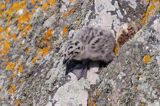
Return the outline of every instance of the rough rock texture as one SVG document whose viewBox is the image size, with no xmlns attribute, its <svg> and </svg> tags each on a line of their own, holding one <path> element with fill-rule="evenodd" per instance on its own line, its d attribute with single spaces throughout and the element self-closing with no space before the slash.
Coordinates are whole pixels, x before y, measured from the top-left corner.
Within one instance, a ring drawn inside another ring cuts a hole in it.
<svg viewBox="0 0 160 106">
<path fill-rule="evenodd" d="M 100 93 L 94 99 L 99 102 L 95 103 L 99 106 L 103 102 L 106 104 L 116 106 L 143 106 L 141 105 L 150 106 L 159 106 L 160 104 L 160 82 L 159 84 L 160 78 L 160 59 L 159 61 L 160 55 L 160 39 L 159 34 L 160 34 L 159 30 L 155 30 L 159 27 L 160 29 L 159 21 L 160 23 L 160 16 L 159 14 L 151 18 L 151 20 L 148 25 L 143 28 L 136 34 L 134 38 L 129 41 L 125 44 L 123 46 L 120 50 L 119 54 L 109 66 L 101 71 L 100 75 L 101 82 L 97 85 L 96 89 L 93 94 Z"/>
<path fill-rule="evenodd" d="M 84 105 L 88 104 L 90 106 L 96 105 L 99 106 L 113 105 L 128 106 L 128 105 L 135 106 L 159 106 L 160 96 L 159 92 L 160 80 L 159 76 L 160 64 L 159 43 L 160 39 L 159 34 L 159 28 L 160 19 L 158 15 L 153 17 L 148 23 L 148 20 L 157 11 L 160 4 L 158 0 L 140 0 L 142 1 L 134 0 L 1 0 L 0 3 L 0 105 L 5 106 L 44 106 L 47 104 L 48 106 L 61 104 L 63 106 L 79 106 L 83 100 Z M 65 71 L 65 67 L 62 63 L 63 58 L 60 53 L 63 43 L 68 39 L 73 36 L 77 30 L 86 25 L 99 25 L 106 29 L 110 29 L 116 34 L 121 24 L 130 22 L 133 21 L 140 23 L 143 27 L 147 22 L 147 26 L 138 32 L 135 37 L 121 48 L 118 56 L 107 68 L 103 69 L 99 73 L 96 67 L 88 71 L 87 80 L 83 79 L 77 81 L 74 75 L 64 76 Z M 62 90 L 65 93 L 61 93 Z"/>
</svg>

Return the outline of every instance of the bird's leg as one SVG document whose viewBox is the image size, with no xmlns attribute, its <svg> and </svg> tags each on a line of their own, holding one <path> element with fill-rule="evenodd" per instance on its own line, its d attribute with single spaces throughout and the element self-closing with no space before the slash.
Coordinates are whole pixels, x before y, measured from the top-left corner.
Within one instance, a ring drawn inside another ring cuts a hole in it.
<svg viewBox="0 0 160 106">
<path fill-rule="evenodd" d="M 87 76 L 87 72 L 88 70 L 89 69 L 85 68 L 82 70 L 82 76 L 83 74 L 82 78 L 83 76 L 86 80 Z"/>
</svg>

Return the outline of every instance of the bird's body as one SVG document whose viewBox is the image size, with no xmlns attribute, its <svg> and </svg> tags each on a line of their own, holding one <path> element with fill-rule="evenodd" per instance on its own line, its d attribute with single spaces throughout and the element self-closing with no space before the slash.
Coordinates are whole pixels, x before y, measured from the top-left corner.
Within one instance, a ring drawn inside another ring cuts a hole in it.
<svg viewBox="0 0 160 106">
<path fill-rule="evenodd" d="M 64 60 L 64 64 L 68 65 L 68 66 L 72 67 L 72 72 L 73 71 L 77 68 L 76 67 L 76 62 L 74 62 L 75 66 L 72 66 L 70 61 L 74 61 L 72 60 L 78 61 L 82 61 L 82 63 L 86 63 L 80 66 L 84 69 L 91 63 L 89 62 L 103 62 L 107 63 L 111 61 L 114 57 L 113 49 L 115 44 L 115 39 L 113 35 L 110 31 L 101 29 L 102 28 L 89 27 L 85 27 L 81 29 L 80 29 L 78 33 L 75 35 L 73 39 L 69 40 L 65 46 L 65 48 L 63 54 Z M 71 69 L 71 68 L 68 68 L 68 70 Z M 80 64 L 77 64 L 77 65 L 81 65 Z M 87 59 L 87 63 L 86 61 Z"/>
<path fill-rule="evenodd" d="M 64 61 L 73 59 L 78 60 L 90 59 L 93 60 L 101 60 L 107 62 L 114 58 L 113 50 L 115 42 L 115 39 L 112 33 L 111 32 L 96 28 L 90 27 L 83 27 L 77 34 L 77 35 L 67 43 L 66 48 L 64 54 Z"/>
</svg>

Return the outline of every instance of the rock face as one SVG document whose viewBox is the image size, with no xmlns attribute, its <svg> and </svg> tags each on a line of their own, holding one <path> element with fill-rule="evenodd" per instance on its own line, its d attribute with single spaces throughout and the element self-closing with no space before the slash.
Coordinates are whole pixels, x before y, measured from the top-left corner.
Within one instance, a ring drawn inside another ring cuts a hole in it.
<svg viewBox="0 0 160 106">
<path fill-rule="evenodd" d="M 160 82 L 159 84 L 160 78 L 160 59 L 159 61 L 160 55 L 160 42 L 159 31 L 157 30 L 158 26 L 160 29 L 159 21 L 160 23 L 160 16 L 158 13 L 156 16 L 152 17 L 148 25 L 142 28 L 134 37 L 134 38 L 129 41 L 125 44 L 124 44 L 120 50 L 119 54 L 109 66 L 101 71 L 100 75 L 101 83 L 99 83 L 95 91 L 93 92 L 97 92 L 101 93 L 96 97 L 97 103 L 95 103 L 99 106 L 100 106 L 102 101 L 109 105 L 118 106 L 139 106 L 143 105 L 152 106 L 159 106 L 160 104 Z"/>
<path fill-rule="evenodd" d="M 141 1 L 133 0 L 26 0 L 0 0 L 0 78 L 0 106 L 53 106 L 51 105 L 59 106 L 74 106 L 85 105 L 92 106 L 118 106 L 159 106 L 160 96 L 160 29 L 160 18 L 159 14 L 155 15 L 155 11 L 159 11 L 158 8 L 160 4 L 158 0 L 139 0 Z M 123 41 L 123 46 L 121 47 L 117 57 L 105 68 L 101 69 L 94 67 L 88 70 L 86 79 L 77 80 L 74 74 L 69 73 L 69 76 L 65 76 L 65 67 L 63 64 L 63 58 L 61 52 L 62 46 L 66 41 L 74 36 L 76 32 L 84 26 L 92 25 L 93 26 L 101 26 L 104 30 L 109 29 L 116 35 L 119 28 L 124 23 L 129 23 L 132 21 L 139 24 L 143 28 L 135 31 L 132 35 L 132 39 L 125 43 Z M 153 14 L 154 17 L 150 18 Z"/>
</svg>

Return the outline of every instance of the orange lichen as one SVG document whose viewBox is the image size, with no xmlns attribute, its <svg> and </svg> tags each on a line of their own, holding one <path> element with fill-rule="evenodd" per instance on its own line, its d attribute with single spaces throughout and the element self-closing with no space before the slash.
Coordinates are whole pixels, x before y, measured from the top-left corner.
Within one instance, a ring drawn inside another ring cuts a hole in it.
<svg viewBox="0 0 160 106">
<path fill-rule="evenodd" d="M 0 3 L 0 10 L 3 11 L 6 7 L 4 3 Z"/>
<path fill-rule="evenodd" d="M 67 11 L 66 10 L 63 14 L 63 18 L 65 19 L 69 16 L 69 12 Z"/>
<path fill-rule="evenodd" d="M 113 50 L 113 51 L 115 55 L 116 56 L 117 56 L 119 52 L 119 48 L 118 45 L 115 45 L 114 49 Z"/>
<path fill-rule="evenodd" d="M 29 34 L 27 34 L 31 29 L 32 28 L 30 24 L 18 24 L 18 30 L 19 30 L 22 37 L 25 37 Z"/>
<path fill-rule="evenodd" d="M 36 54 L 34 58 L 33 56 L 33 60 L 32 58 L 31 63 L 35 63 L 38 59 L 41 59 L 49 53 L 50 47 L 51 46 L 47 46 L 49 47 L 41 48 L 38 49 Z"/>
<path fill-rule="evenodd" d="M 23 24 L 18 24 L 17 27 L 19 31 L 23 30 L 23 29 L 25 25 Z"/>
<path fill-rule="evenodd" d="M 5 10 L 5 15 L 9 16 L 7 17 L 13 16 L 11 15 L 20 9 L 27 7 L 26 6 L 26 1 L 21 1 L 19 2 L 13 2 L 12 6 L 6 11 Z"/>
<path fill-rule="evenodd" d="M 19 2 L 13 2 L 11 9 L 15 10 L 19 10 L 21 7 L 21 3 Z"/>
<path fill-rule="evenodd" d="M 45 10 L 49 7 L 48 2 L 44 2 L 46 3 L 43 3 L 42 8 L 44 10 Z"/>
<path fill-rule="evenodd" d="M 3 30 L 3 29 L 0 25 L 0 34 Z"/>
<path fill-rule="evenodd" d="M 49 28 L 45 33 L 44 39 L 49 40 L 52 36 L 52 34 L 53 30 Z"/>
<path fill-rule="evenodd" d="M 145 55 L 143 58 L 143 63 L 147 64 L 148 63 L 151 61 L 151 56 L 149 55 Z"/>
<path fill-rule="evenodd" d="M 3 39 L 3 35 L 0 34 L 0 40 Z M 1 44 L 1 43 L 0 42 L 0 44 Z M 1 50 L 0 49 L 0 51 L 1 51 Z"/>
<path fill-rule="evenodd" d="M 151 0 L 154 2 L 158 2 L 160 0 Z"/>
<path fill-rule="evenodd" d="M 149 12 L 155 9 L 155 6 L 154 5 L 150 5 L 148 8 L 148 10 Z"/>
<path fill-rule="evenodd" d="M 13 71 L 15 66 L 15 63 L 11 62 L 8 62 L 6 66 L 6 70 L 8 71 L 9 70 Z"/>
<path fill-rule="evenodd" d="M 11 77 L 12 81 L 16 76 L 15 72 L 13 72 Z"/>
<path fill-rule="evenodd" d="M 5 3 L 9 3 L 11 1 L 9 0 L 5 0 Z"/>
<path fill-rule="evenodd" d="M 50 5 L 54 5 L 56 1 L 57 0 L 48 0 L 48 2 Z"/>
<path fill-rule="evenodd" d="M 6 40 L 5 40 L 1 42 L 0 43 L 1 47 L 0 50 L 0 54 L 7 54 L 9 51 L 10 47 L 10 43 Z"/>
<path fill-rule="evenodd" d="M 13 83 L 12 85 L 10 85 L 8 92 L 8 94 L 14 94 L 16 91 L 16 87 Z"/>
<path fill-rule="evenodd" d="M 16 34 L 13 34 L 8 37 L 14 41 L 16 41 L 17 37 L 16 38 Z"/>
<path fill-rule="evenodd" d="M 38 53 L 42 55 L 43 57 L 47 55 L 49 51 L 49 47 L 45 47 L 47 48 L 42 48 L 41 50 L 41 47 L 38 51 Z"/>
<path fill-rule="evenodd" d="M 32 64 L 35 63 L 38 58 L 38 55 L 37 55 L 34 57 L 33 58 L 31 61 Z"/>
<path fill-rule="evenodd" d="M 147 22 L 150 15 L 156 13 L 152 11 L 156 10 L 155 9 L 155 5 L 151 3 L 148 7 L 146 12 L 143 14 L 141 20 L 140 18 L 140 23 L 143 25 L 147 23 L 145 22 Z"/>
<path fill-rule="evenodd" d="M 31 30 L 31 28 L 32 28 L 30 24 L 29 24 L 25 26 L 23 30 L 23 32 L 29 32 L 27 31 Z"/>
<path fill-rule="evenodd" d="M 30 21 L 30 16 L 31 18 L 30 14 L 26 13 L 22 15 L 23 16 L 18 17 L 18 24 L 27 23 Z"/>
<path fill-rule="evenodd" d="M 69 0 L 70 3 L 74 3 L 76 1 L 74 0 Z"/>
<path fill-rule="evenodd" d="M 69 11 L 69 15 L 70 15 L 75 12 L 75 8 L 71 8 Z"/>
<path fill-rule="evenodd" d="M 71 8 L 69 11 L 65 11 L 63 14 L 63 18 L 65 19 L 74 12 L 75 12 L 75 8 Z"/>
<path fill-rule="evenodd" d="M 63 34 L 65 38 L 68 33 L 68 29 L 66 25 L 63 29 Z"/>
<path fill-rule="evenodd" d="M 16 99 L 15 102 L 15 106 L 21 106 L 22 102 L 20 99 Z"/>
<path fill-rule="evenodd" d="M 23 71 L 23 66 L 21 65 L 19 65 L 17 69 L 18 74 L 19 73 L 22 73 Z"/>
</svg>

